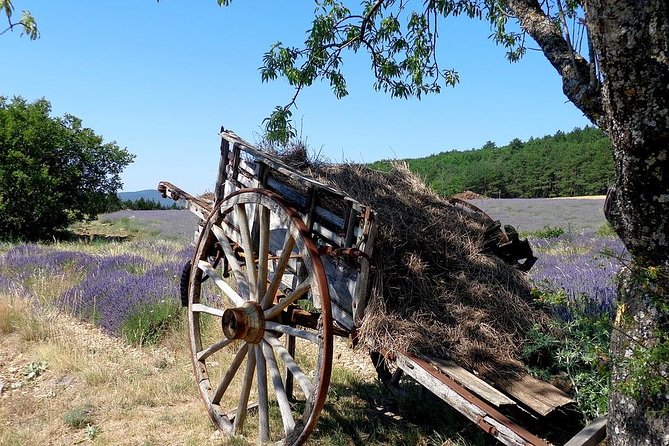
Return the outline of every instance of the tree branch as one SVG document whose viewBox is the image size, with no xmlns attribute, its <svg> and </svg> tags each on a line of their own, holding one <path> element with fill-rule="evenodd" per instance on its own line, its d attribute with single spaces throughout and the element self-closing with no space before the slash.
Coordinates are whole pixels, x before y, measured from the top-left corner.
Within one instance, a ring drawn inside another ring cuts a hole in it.
<svg viewBox="0 0 669 446">
<path fill-rule="evenodd" d="M 361 24 L 360 29 L 360 39 L 363 41 L 366 28 L 368 24 L 381 6 L 385 0 L 377 0 L 372 7 L 364 17 Z"/>
<path fill-rule="evenodd" d="M 592 81 L 590 64 L 579 54 L 575 53 L 546 13 L 542 9 L 537 0 L 508 0 L 508 6 L 521 23 L 522 28 L 528 32 L 539 45 L 547 59 L 560 75 L 563 81 L 563 92 L 591 121 L 600 127 L 604 127 L 601 97 L 601 83 Z"/>
<path fill-rule="evenodd" d="M 13 23 L 10 20 L 9 24 L 9 27 L 4 30 L 1 33 L 0 31 L 0 35 L 2 35 L 9 31 L 13 30 L 13 28 L 17 26 L 22 25 L 21 23 Z"/>
</svg>

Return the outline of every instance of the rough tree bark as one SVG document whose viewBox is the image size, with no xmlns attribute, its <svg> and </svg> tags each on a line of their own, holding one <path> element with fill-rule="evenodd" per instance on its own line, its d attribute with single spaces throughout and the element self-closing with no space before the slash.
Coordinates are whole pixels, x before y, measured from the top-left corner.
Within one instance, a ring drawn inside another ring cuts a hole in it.
<svg viewBox="0 0 669 446">
<path fill-rule="evenodd" d="M 662 311 L 657 299 L 666 299 L 669 291 L 667 277 L 662 280 L 648 280 L 646 268 L 633 266 L 623 273 L 619 293 L 620 304 L 611 343 L 612 366 L 612 391 L 609 402 L 608 434 L 610 439 L 609 444 L 616 446 L 638 446 L 642 445 L 663 446 L 669 445 L 669 395 L 663 392 L 659 394 L 652 389 L 652 381 L 656 379 L 665 380 L 669 379 L 669 368 L 666 362 L 656 359 L 648 358 L 644 353 L 657 346 L 664 333 L 665 342 L 669 327 L 669 318 L 667 312 Z M 639 380 L 634 375 L 641 373 L 645 383 L 624 387 L 634 380 Z"/>
<path fill-rule="evenodd" d="M 669 328 L 669 3 L 665 0 L 630 1 L 624 0 L 586 0 L 583 5 L 594 54 L 601 80 L 592 77 L 592 66 L 572 50 L 557 28 L 547 17 L 536 0 L 508 0 L 509 7 L 519 19 L 523 28 L 537 41 L 547 58 L 561 75 L 565 94 L 591 120 L 610 136 L 616 167 L 616 183 L 607 196 L 605 213 L 634 259 L 624 272 L 619 283 L 619 308 L 611 344 L 613 369 L 608 430 L 611 445 L 669 445 L 669 377 L 665 354 L 646 354 L 667 341 Z"/>
</svg>

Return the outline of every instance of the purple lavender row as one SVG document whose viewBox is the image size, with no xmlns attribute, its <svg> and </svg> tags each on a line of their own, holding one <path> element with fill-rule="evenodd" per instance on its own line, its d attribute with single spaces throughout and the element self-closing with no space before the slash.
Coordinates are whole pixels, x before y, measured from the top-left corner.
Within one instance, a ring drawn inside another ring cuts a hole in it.
<svg viewBox="0 0 669 446">
<path fill-rule="evenodd" d="M 38 275 L 54 276 L 68 273 L 74 277 L 72 286 L 53 302 L 54 305 L 75 316 L 98 323 L 106 331 L 113 334 L 118 334 L 124 319 L 142 305 L 177 299 L 182 261 L 166 261 L 154 266 L 142 257 L 132 254 L 125 254 L 102 257 L 74 251 L 63 251 L 50 249 L 42 246 L 29 244 L 16 246 L 0 256 L 0 287 L 37 303 L 40 299 L 26 285 Z M 167 257 L 188 259 L 192 252 L 192 248 L 184 248 L 182 252 L 165 252 Z"/>
<path fill-rule="evenodd" d="M 580 305 L 585 313 L 594 315 L 607 313 L 612 317 L 615 309 L 616 287 L 615 278 L 629 256 L 618 238 L 597 236 L 593 231 L 587 231 L 581 234 L 566 233 L 559 237 L 550 239 L 536 239 L 530 240 L 539 258 L 532 271 L 531 278 L 537 289 L 546 292 L 562 291 L 571 302 Z M 568 320 L 570 316 L 565 308 L 558 306 L 555 314 L 562 319 Z"/>
</svg>

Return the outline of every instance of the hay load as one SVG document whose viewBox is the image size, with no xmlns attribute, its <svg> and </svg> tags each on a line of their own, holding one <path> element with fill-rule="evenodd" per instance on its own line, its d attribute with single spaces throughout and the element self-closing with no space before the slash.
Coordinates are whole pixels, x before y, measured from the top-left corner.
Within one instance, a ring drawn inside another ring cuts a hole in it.
<svg viewBox="0 0 669 446">
<path fill-rule="evenodd" d="M 297 142 L 283 149 L 265 147 L 287 164 L 333 186 L 376 211 L 376 236 L 374 241 L 372 285 L 363 323 L 358 333 L 360 339 L 372 350 L 403 351 L 429 356 L 451 358 L 462 366 L 494 381 L 525 373 L 525 368 L 520 359 L 527 332 L 536 324 L 545 325 L 548 316 L 531 301 L 531 288 L 525 275 L 499 258 L 486 252 L 484 245 L 486 228 L 492 223 L 487 217 L 467 211 L 435 193 L 402 162 L 391 163 L 389 172 L 383 172 L 358 164 L 335 164 L 310 161 L 306 144 Z"/>
<path fill-rule="evenodd" d="M 348 164 L 312 165 L 309 169 L 311 174 L 324 180 L 377 211 L 378 232 L 374 244 L 373 263 L 375 267 L 370 300 L 360 332 L 361 339 L 372 350 L 406 351 L 419 354 L 453 358 L 463 366 L 482 374 L 497 377 L 519 373 L 524 369 L 518 358 L 527 332 L 534 324 L 544 321 L 544 315 L 530 304 L 530 288 L 523 274 L 494 256 L 483 254 L 484 220 L 451 204 L 433 192 L 403 164 L 395 163 L 390 172 L 379 172 L 362 165 Z"/>
</svg>

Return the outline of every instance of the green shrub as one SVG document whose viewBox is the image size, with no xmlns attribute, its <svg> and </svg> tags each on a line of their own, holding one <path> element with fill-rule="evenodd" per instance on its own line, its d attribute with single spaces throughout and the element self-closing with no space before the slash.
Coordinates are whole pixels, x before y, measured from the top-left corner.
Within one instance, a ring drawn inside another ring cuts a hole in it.
<svg viewBox="0 0 669 446">
<path fill-rule="evenodd" d="M 84 432 L 84 434 L 88 440 L 93 440 L 98 436 L 101 431 L 99 427 L 89 424 L 85 427 Z"/>
<path fill-rule="evenodd" d="M 543 229 L 531 233 L 534 237 L 545 239 L 555 238 L 559 237 L 565 233 L 565 230 L 561 227 L 553 227 L 546 225 Z"/>
<path fill-rule="evenodd" d="M 28 364 L 24 367 L 23 374 L 29 382 L 30 381 L 38 377 L 48 369 L 48 363 L 45 361 L 38 361 L 40 362 L 33 361 Z"/>
<path fill-rule="evenodd" d="M 142 305 L 124 319 L 121 329 L 122 337 L 129 343 L 135 345 L 149 345 L 154 344 L 160 340 L 163 335 L 180 323 L 181 319 L 181 309 L 178 302 L 173 300 L 166 300 L 155 303 Z"/>
<path fill-rule="evenodd" d="M 535 326 L 528 334 L 528 340 L 524 348 L 524 355 L 530 366 L 530 371 L 536 376 L 549 381 L 555 377 L 567 378 L 573 396 L 578 406 L 588 420 L 606 413 L 610 388 L 610 360 L 608 354 L 612 323 L 610 315 L 606 312 L 594 312 L 587 296 L 581 296 L 576 299 L 568 298 L 564 292 L 538 292 L 536 296 L 541 303 L 553 312 L 554 316 L 546 327 Z"/>
<path fill-rule="evenodd" d="M 63 421 L 70 427 L 76 429 L 81 429 L 93 425 L 94 420 L 92 414 L 93 410 L 92 407 L 87 405 L 74 408 L 66 412 L 63 416 Z"/>
</svg>

